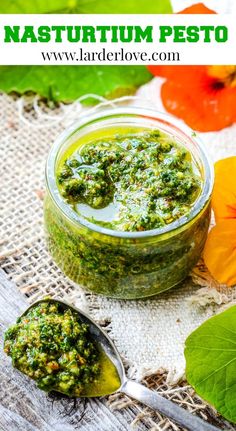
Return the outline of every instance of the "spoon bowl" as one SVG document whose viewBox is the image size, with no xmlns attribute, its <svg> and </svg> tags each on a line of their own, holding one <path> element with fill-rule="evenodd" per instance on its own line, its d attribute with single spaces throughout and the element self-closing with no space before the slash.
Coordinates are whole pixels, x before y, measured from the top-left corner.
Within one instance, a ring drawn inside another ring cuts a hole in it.
<svg viewBox="0 0 236 431">
<path fill-rule="evenodd" d="M 80 320 L 88 326 L 91 337 L 102 354 L 105 354 L 116 371 L 117 375 L 119 376 L 120 384 L 115 390 L 110 391 L 108 390 L 103 393 L 94 391 L 86 392 L 79 397 L 95 397 L 108 395 L 115 392 L 121 392 L 157 411 L 172 420 L 185 429 L 192 431 L 220 431 L 220 429 L 193 415 L 173 402 L 165 398 L 135 381 L 129 380 L 126 376 L 123 364 L 119 353 L 111 339 L 103 329 L 90 317 L 85 313 L 76 307 L 58 299 L 45 298 L 35 302 L 26 309 L 20 317 L 22 317 L 27 314 L 29 310 L 43 302 L 49 302 L 58 304 L 65 310 L 69 308 L 78 314 Z"/>
</svg>

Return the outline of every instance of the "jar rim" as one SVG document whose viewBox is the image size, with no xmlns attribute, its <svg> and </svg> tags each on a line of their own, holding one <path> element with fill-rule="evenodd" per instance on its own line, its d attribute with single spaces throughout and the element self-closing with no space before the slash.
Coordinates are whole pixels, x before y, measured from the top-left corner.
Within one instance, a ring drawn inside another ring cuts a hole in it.
<svg viewBox="0 0 236 431">
<path fill-rule="evenodd" d="M 111 109 L 104 109 L 91 113 L 85 112 L 80 119 L 72 124 L 61 133 L 56 139 L 49 152 L 47 160 L 45 173 L 47 190 L 56 206 L 71 223 L 82 226 L 90 230 L 107 236 L 128 239 L 133 239 L 157 237 L 161 237 L 175 232 L 176 230 L 185 229 L 194 218 L 204 209 L 210 198 L 213 189 L 214 177 L 213 165 L 210 160 L 203 146 L 201 141 L 194 131 L 174 117 L 168 114 L 159 111 L 153 108 L 149 108 L 137 106 L 124 106 L 120 107 L 115 107 Z M 96 121 L 123 116 L 131 117 L 133 115 L 144 117 L 157 121 L 176 129 L 185 135 L 188 140 L 195 145 L 196 149 L 199 153 L 200 160 L 203 164 L 205 173 L 203 180 L 203 185 L 201 193 L 192 206 L 188 215 L 184 215 L 173 222 L 163 227 L 144 231 L 136 231 L 134 232 L 113 230 L 87 220 L 74 211 L 63 199 L 60 194 L 56 183 L 55 166 L 59 150 L 64 143 L 75 133 L 84 127 L 94 123 Z"/>
</svg>

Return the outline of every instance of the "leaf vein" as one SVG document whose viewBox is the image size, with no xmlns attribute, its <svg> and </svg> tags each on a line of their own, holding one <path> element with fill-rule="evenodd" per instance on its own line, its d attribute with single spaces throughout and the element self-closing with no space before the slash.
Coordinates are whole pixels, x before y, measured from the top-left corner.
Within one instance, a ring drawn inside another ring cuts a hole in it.
<svg viewBox="0 0 236 431">
<path fill-rule="evenodd" d="M 215 370 L 203 379 L 197 383 L 199 384 L 199 385 L 206 381 L 207 380 L 215 374 L 225 368 L 230 364 L 236 360 L 236 357 L 234 358 L 226 363 L 227 364 L 223 364 L 222 366 Z"/>
</svg>

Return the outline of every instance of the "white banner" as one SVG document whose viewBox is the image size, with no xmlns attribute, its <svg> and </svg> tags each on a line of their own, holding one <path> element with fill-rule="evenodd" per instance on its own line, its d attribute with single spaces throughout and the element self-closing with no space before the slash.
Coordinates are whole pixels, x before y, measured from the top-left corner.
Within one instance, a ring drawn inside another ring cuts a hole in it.
<svg viewBox="0 0 236 431">
<path fill-rule="evenodd" d="M 182 65 L 221 65 L 236 64 L 236 33 L 235 29 L 236 15 L 188 15 L 183 15 L 0 15 L 0 65 L 9 65 L 115 65 L 173 64 Z"/>
</svg>

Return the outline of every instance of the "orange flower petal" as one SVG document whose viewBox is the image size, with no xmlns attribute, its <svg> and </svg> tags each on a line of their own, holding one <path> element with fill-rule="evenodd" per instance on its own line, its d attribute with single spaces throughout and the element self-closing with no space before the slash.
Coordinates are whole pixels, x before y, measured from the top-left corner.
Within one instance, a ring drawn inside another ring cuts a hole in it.
<svg viewBox="0 0 236 431">
<path fill-rule="evenodd" d="M 232 286 L 236 284 L 236 219 L 220 220 L 215 227 L 213 227 L 208 236 L 205 246 L 203 254 L 204 261 L 210 272 L 217 281 L 228 286 Z"/>
<path fill-rule="evenodd" d="M 198 3 L 196 4 L 186 8 L 180 12 L 178 13 L 183 14 L 216 14 L 216 12 L 208 8 L 202 3 Z"/>
<path fill-rule="evenodd" d="M 210 69 L 206 66 L 153 66 L 147 67 L 153 75 L 167 78 L 167 81 L 162 85 L 161 94 L 163 104 L 167 111 L 176 116 L 183 119 L 192 129 L 203 132 L 214 131 L 220 130 L 233 124 L 236 120 L 236 86 L 232 77 L 227 75 L 234 66 L 220 67 L 220 77 L 218 67 L 216 76 L 216 68 Z M 215 12 L 205 7 L 203 3 L 199 3 L 185 9 L 181 13 L 185 13 L 202 14 L 206 13 L 210 14 Z"/>
<path fill-rule="evenodd" d="M 220 130 L 232 124 L 236 121 L 236 112 L 235 108 L 236 102 L 236 88 L 223 88 L 219 90 L 215 90 L 208 81 L 210 78 L 201 73 L 197 78 L 197 74 L 194 81 L 191 82 L 191 78 L 186 79 L 184 86 L 180 80 L 180 82 L 176 82 L 169 80 L 162 85 L 161 92 L 162 101 L 167 111 L 176 116 L 183 119 L 192 129 L 203 132 L 214 131 Z"/>
<path fill-rule="evenodd" d="M 215 163 L 215 180 L 212 198 L 212 206 L 214 211 L 216 222 L 221 219 L 225 219 L 236 218 L 236 157 L 230 157 L 219 161 Z"/>
<path fill-rule="evenodd" d="M 185 77 L 186 75 L 186 66 L 164 66 L 150 65 L 152 66 L 147 66 L 149 70 L 154 76 L 158 76 L 170 78 L 175 78 L 173 79 L 177 80 L 181 79 L 182 75 Z M 178 13 L 179 14 L 216 14 L 216 12 L 208 8 L 202 3 L 198 3 L 196 4 L 186 8 Z M 189 69 L 189 74 L 191 73 L 191 69 L 195 72 L 199 69 L 205 66 L 187 66 Z"/>
</svg>

